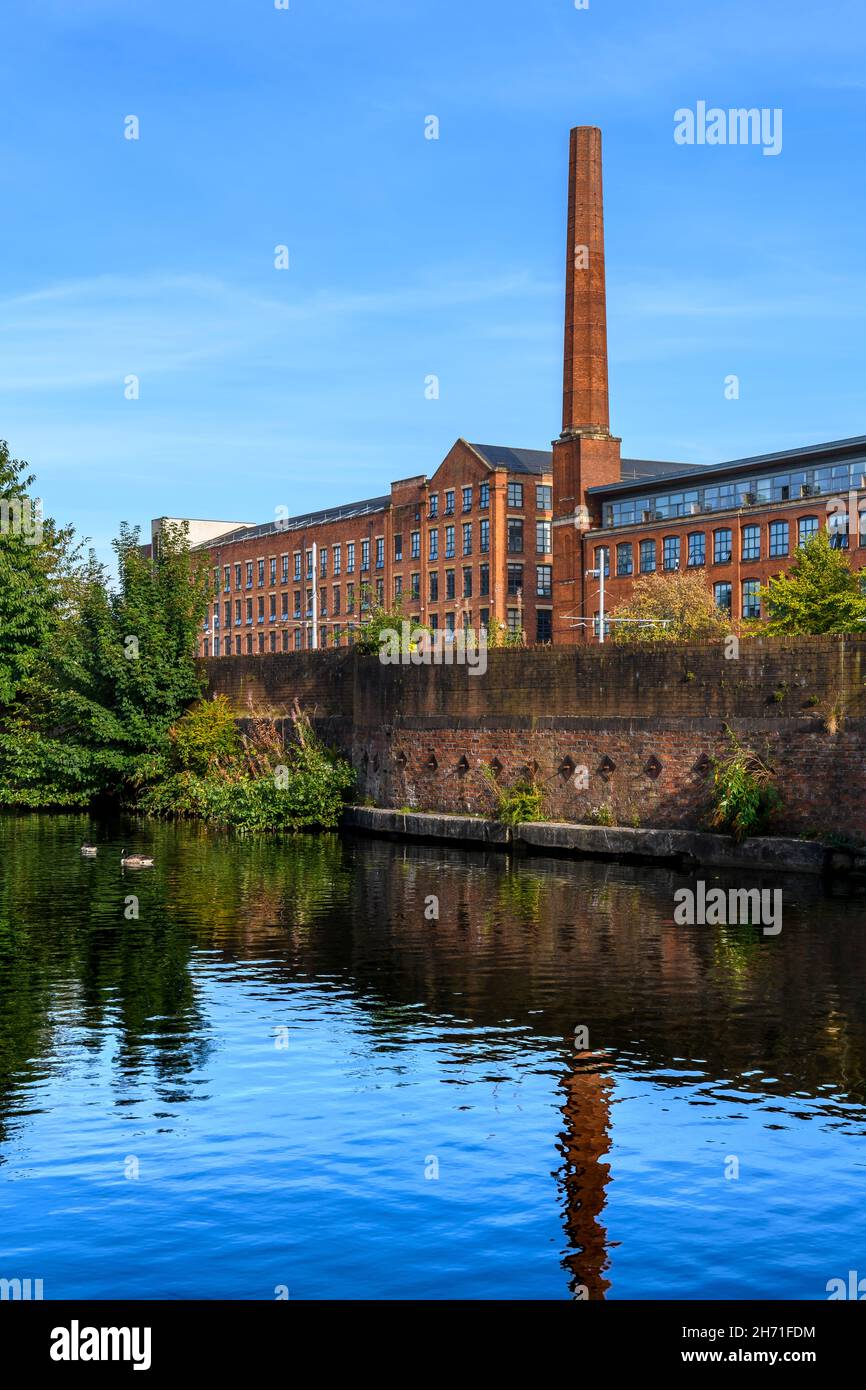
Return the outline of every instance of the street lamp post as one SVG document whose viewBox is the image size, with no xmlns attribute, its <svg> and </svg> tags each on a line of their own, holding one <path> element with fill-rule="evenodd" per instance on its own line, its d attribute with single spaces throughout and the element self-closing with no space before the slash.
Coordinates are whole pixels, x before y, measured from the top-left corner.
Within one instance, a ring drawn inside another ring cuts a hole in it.
<svg viewBox="0 0 866 1390">
<path fill-rule="evenodd" d="M 585 571 L 587 578 L 599 578 L 600 583 L 599 594 L 599 642 L 604 644 L 605 638 L 605 574 L 607 550 L 605 546 L 599 549 L 600 562 L 599 567 Z"/>
</svg>

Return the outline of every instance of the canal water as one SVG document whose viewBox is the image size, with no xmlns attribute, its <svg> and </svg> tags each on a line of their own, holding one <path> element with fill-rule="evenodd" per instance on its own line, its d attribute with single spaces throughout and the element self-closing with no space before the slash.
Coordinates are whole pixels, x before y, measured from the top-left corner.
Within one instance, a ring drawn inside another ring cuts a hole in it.
<svg viewBox="0 0 866 1390">
<path fill-rule="evenodd" d="M 99 824 L 77 817 L 0 817 L 0 1278 L 43 1279 L 44 1298 L 826 1298 L 828 1280 L 866 1273 L 866 1094 L 866 902 L 824 895 L 807 879 L 785 881 L 783 929 L 676 925 L 673 892 L 695 880 L 659 869 L 503 856 L 328 835 L 278 843 L 224 838 L 190 826 Z M 155 854 L 152 871 L 121 870 L 122 846 Z M 80 858 L 84 838 L 99 842 L 96 860 Z"/>
</svg>

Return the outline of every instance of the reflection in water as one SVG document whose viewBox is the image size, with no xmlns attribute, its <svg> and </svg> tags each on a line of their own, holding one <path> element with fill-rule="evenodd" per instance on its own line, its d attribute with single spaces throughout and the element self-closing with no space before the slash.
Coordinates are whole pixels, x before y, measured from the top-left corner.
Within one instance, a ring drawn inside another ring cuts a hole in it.
<svg viewBox="0 0 866 1390">
<path fill-rule="evenodd" d="M 824 898 L 809 880 L 784 883 L 784 930 L 773 939 L 752 928 L 675 926 L 672 893 L 689 880 L 665 871 L 533 859 L 324 836 L 278 844 L 220 838 L 195 827 L 94 825 L 81 817 L 0 819 L 0 1277 L 14 1277 L 16 1259 L 46 1278 L 46 1296 L 271 1297 L 274 1285 L 288 1282 L 294 1296 L 823 1297 L 825 1281 L 861 1261 L 866 1222 L 861 1216 L 866 941 L 863 902 Z M 117 862 L 121 843 L 157 849 L 154 871 L 124 874 Z M 98 859 L 83 861 L 76 850 L 85 837 L 102 843 Z M 123 1177 L 130 1154 L 140 1165 L 140 1182 Z M 438 922 L 423 913 L 428 895 L 439 898 Z M 730 1154 L 738 1157 L 739 1180 L 724 1177 Z"/>
</svg>

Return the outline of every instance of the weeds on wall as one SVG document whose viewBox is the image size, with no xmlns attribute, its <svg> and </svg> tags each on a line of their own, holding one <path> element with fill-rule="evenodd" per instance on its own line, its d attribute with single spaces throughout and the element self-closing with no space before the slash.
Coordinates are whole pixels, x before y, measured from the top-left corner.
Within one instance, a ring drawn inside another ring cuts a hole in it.
<svg viewBox="0 0 866 1390">
<path fill-rule="evenodd" d="M 483 764 L 482 772 L 493 794 L 494 804 L 494 818 L 501 823 L 510 825 L 543 820 L 543 790 L 534 778 L 525 777 L 518 779 L 510 788 L 499 785 L 492 767 Z"/>
<path fill-rule="evenodd" d="M 711 825 L 732 835 L 738 842 L 748 837 L 763 834 L 768 830 L 771 819 L 781 804 L 781 796 L 775 783 L 775 775 L 770 767 L 754 752 L 743 747 L 732 730 L 726 726 L 729 748 L 725 755 L 713 761 L 713 771 L 711 785 Z"/>
</svg>

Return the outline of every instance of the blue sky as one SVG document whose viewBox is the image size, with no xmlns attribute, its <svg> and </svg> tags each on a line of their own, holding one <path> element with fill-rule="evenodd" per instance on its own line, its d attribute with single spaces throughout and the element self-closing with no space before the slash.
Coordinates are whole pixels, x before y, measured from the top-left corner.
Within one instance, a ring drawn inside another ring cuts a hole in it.
<svg viewBox="0 0 866 1390">
<path fill-rule="evenodd" d="M 866 303 L 866 17 L 861 0 L 739 0 L 688 7 L 677 0 L 525 0 L 291 0 L 288 12 L 265 0 L 39 0 L 6 0 L 0 25 L 0 326 L 0 435 L 36 469 L 46 511 L 92 537 L 103 554 L 121 519 L 145 524 L 159 513 L 251 520 L 386 492 L 391 479 L 434 470 L 455 438 L 545 448 L 559 429 L 567 142 L 570 125 L 600 124 L 604 137 L 612 424 L 627 454 L 707 462 L 866 432 L 863 332 Z M 782 108 L 783 152 L 775 158 L 752 146 L 677 146 L 674 111 L 697 104 Z M 289 245 L 290 270 L 274 269 L 275 245 Z M 124 139 L 125 116 L 140 118 L 140 140 Z M 440 400 L 424 398 L 427 374 L 440 377 Z M 727 375 L 740 377 L 740 400 L 724 399 Z M 440 140 L 424 139 L 426 116 L 440 118 Z M 139 376 L 140 399 L 125 400 L 124 379 Z"/>
</svg>

